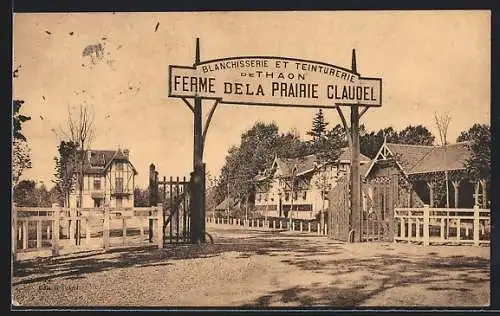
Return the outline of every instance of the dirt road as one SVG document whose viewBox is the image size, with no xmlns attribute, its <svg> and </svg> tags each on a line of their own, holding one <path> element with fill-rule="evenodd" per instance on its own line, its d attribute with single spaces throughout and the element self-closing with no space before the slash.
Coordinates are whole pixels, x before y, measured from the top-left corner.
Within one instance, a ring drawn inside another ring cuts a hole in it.
<svg viewBox="0 0 500 316">
<path fill-rule="evenodd" d="M 143 248 L 123 249 L 104 253 L 92 253 L 61 257 L 56 259 L 27 261 L 17 264 L 13 281 L 13 294 L 16 301 L 23 306 L 180 306 L 283 307 L 300 307 L 323 306 L 345 308 L 375 306 L 396 307 L 429 306 L 489 306 L 489 287 L 490 248 L 484 247 L 460 246 L 424 246 L 388 243 L 345 244 L 324 238 L 301 235 L 297 233 L 252 231 L 229 226 L 208 224 L 207 229 L 215 239 L 215 244 L 168 247 L 162 250 Z"/>
</svg>

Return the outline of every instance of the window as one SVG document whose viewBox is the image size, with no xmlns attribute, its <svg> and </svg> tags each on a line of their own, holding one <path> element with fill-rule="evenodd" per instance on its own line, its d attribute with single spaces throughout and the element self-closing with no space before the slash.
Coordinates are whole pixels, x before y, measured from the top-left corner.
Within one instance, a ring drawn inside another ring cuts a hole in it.
<svg viewBox="0 0 500 316">
<path fill-rule="evenodd" d="M 285 195 L 285 200 L 288 201 L 290 197 L 288 192 L 286 192 Z"/>
<path fill-rule="evenodd" d="M 116 187 L 115 191 L 118 192 L 123 192 L 123 178 L 117 178 L 115 179 L 116 181 Z"/>
<path fill-rule="evenodd" d="M 123 163 L 116 163 L 116 170 L 118 171 L 122 171 L 123 169 Z"/>
<path fill-rule="evenodd" d="M 94 190 L 101 190 L 101 179 L 99 178 L 94 178 L 94 181 L 93 186 Z"/>
</svg>

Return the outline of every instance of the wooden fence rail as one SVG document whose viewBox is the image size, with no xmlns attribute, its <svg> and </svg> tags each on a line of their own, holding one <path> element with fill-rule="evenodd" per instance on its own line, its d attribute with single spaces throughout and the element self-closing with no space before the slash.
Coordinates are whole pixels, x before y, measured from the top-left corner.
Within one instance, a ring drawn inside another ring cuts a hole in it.
<svg viewBox="0 0 500 316">
<path fill-rule="evenodd" d="M 432 208 L 426 206 L 423 208 L 395 208 L 395 233 L 394 241 L 418 242 L 427 245 L 439 243 L 466 244 L 472 244 L 476 246 L 490 243 L 491 226 L 489 209 L 481 209 L 477 207 L 470 209 Z"/>
<path fill-rule="evenodd" d="M 64 208 L 54 205 L 50 208 L 30 207 L 21 207 L 13 206 L 12 211 L 12 252 L 14 260 L 18 260 L 20 254 L 35 251 L 51 251 L 52 255 L 59 255 L 61 250 L 69 253 L 92 249 L 107 249 L 117 246 L 126 246 L 154 244 L 160 248 L 164 245 L 162 229 L 163 225 L 163 211 L 161 204 L 153 207 L 135 208 L 123 208 L 119 209 L 111 208 Z M 149 231 L 149 220 L 153 220 L 153 240 L 148 240 L 148 234 L 144 232 L 144 226 Z"/>
<path fill-rule="evenodd" d="M 327 224 L 324 225 L 324 232 L 321 231 L 319 221 L 313 220 L 293 219 L 290 226 L 290 220 L 285 218 L 266 218 L 243 219 L 223 217 L 206 217 L 206 223 L 220 224 L 253 228 L 271 229 L 278 230 L 287 230 L 308 233 L 313 233 L 319 235 L 328 235 Z"/>
</svg>

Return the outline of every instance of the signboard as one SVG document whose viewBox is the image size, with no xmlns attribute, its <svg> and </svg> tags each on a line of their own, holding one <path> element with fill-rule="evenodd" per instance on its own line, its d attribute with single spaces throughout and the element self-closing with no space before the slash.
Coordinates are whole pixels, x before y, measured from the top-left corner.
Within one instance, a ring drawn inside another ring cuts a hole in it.
<svg viewBox="0 0 500 316">
<path fill-rule="evenodd" d="M 169 65 L 169 97 L 192 98 L 198 96 L 204 99 L 218 99 L 221 103 L 305 107 L 335 107 L 339 105 L 358 105 L 379 107 L 382 103 L 382 80 L 378 78 L 364 78 L 348 69 L 320 62 L 282 57 L 253 56 L 255 57 L 233 57 L 201 62 L 193 67 Z"/>
</svg>

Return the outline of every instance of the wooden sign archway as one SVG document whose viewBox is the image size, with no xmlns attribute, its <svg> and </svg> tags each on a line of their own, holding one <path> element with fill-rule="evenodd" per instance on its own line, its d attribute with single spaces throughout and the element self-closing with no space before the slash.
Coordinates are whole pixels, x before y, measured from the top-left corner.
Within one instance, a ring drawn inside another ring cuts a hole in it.
<svg viewBox="0 0 500 316">
<path fill-rule="evenodd" d="M 359 142 L 359 118 L 371 107 L 380 107 L 382 103 L 382 79 L 378 78 L 361 77 L 357 71 L 355 50 L 353 48 L 351 70 L 341 67 L 321 62 L 286 57 L 256 56 L 231 57 L 201 62 L 199 38 L 197 38 L 194 66 L 169 65 L 169 97 L 181 98 L 194 114 L 194 130 L 193 175 L 191 218 L 191 243 L 204 242 L 205 226 L 203 159 L 204 145 L 211 120 L 219 103 L 224 103 L 261 106 L 305 107 L 314 108 L 329 108 L 337 110 L 343 125 L 349 136 L 348 141 L 351 148 L 351 196 L 350 229 L 354 236 L 354 241 L 361 241 L 361 196 L 359 166 L 360 161 Z M 214 101 L 203 128 L 202 115 L 202 99 Z M 350 127 L 341 108 L 343 106 L 350 106 Z"/>
</svg>

